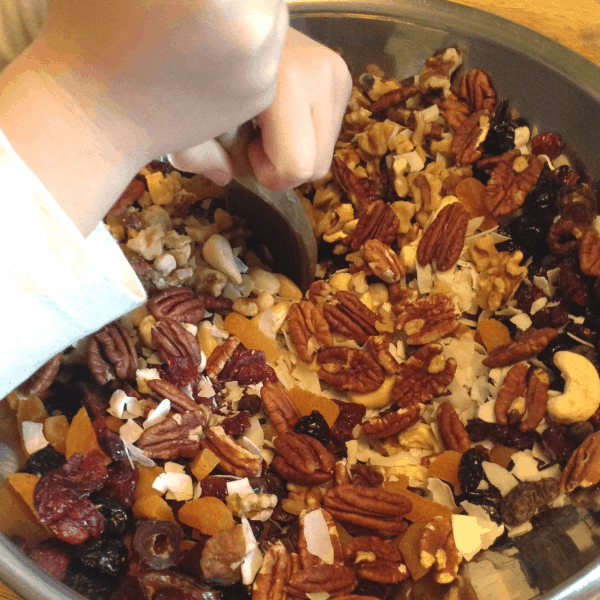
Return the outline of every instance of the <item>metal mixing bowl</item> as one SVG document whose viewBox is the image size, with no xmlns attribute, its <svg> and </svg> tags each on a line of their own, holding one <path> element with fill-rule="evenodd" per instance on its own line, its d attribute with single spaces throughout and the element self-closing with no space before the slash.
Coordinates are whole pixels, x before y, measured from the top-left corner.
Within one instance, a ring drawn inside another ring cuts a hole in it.
<svg viewBox="0 0 600 600">
<path fill-rule="evenodd" d="M 361 73 L 367 64 L 376 63 L 388 73 L 400 79 L 418 72 L 426 58 L 439 48 L 457 44 L 467 49 L 467 68 L 479 67 L 491 73 L 500 96 L 510 98 L 511 104 L 541 130 L 560 131 L 574 155 L 582 160 L 593 177 L 600 178 L 600 153 L 594 133 L 600 131 L 600 69 L 574 52 L 530 30 L 490 14 L 440 0 L 412 0 L 308 1 L 296 0 L 290 2 L 293 26 L 321 42 L 341 50 L 354 73 Z M 526 576 L 530 584 L 541 589 L 543 600 L 588 599 L 600 598 L 600 536 L 591 519 L 573 509 L 522 541 L 518 558 L 513 557 L 513 566 Z M 0 534 L 0 578 L 26 600 L 82 600 L 79 596 L 50 577 L 16 549 L 6 537 Z"/>
</svg>

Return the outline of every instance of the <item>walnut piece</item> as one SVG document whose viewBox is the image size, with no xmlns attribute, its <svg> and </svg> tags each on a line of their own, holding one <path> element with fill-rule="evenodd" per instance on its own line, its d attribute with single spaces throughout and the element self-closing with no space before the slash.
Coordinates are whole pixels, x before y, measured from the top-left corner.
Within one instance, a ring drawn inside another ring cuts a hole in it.
<svg viewBox="0 0 600 600">
<path fill-rule="evenodd" d="M 444 584 L 449 583 L 457 577 L 459 565 L 462 561 L 462 556 L 456 547 L 450 519 L 442 516 L 436 516 L 425 528 L 419 541 L 419 559 L 422 567 L 428 569 L 435 565 L 435 581 Z"/>
<path fill-rule="evenodd" d="M 200 564 L 203 576 L 210 581 L 223 586 L 233 585 L 241 580 L 241 562 L 245 556 L 246 544 L 242 525 L 236 525 L 230 529 L 217 532 L 207 540 L 201 555 Z"/>
</svg>

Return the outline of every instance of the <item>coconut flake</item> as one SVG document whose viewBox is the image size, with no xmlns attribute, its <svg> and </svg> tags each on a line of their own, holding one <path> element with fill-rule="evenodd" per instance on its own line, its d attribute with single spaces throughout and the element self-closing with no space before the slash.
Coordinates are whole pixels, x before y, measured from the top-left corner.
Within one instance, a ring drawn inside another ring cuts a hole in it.
<svg viewBox="0 0 600 600">
<path fill-rule="evenodd" d="M 427 483 L 427 489 L 431 492 L 433 501 L 444 506 L 452 510 L 457 508 L 454 500 L 454 496 L 452 490 L 449 485 L 437 478 L 431 477 Z"/>
<path fill-rule="evenodd" d="M 496 399 L 491 399 L 482 405 L 478 409 L 477 413 L 477 417 L 488 423 L 496 423 L 495 413 L 495 409 Z"/>
<path fill-rule="evenodd" d="M 525 331 L 531 327 L 532 323 L 531 318 L 525 313 L 521 313 L 516 315 L 509 320 L 521 330 Z"/>
<path fill-rule="evenodd" d="M 211 381 L 206 376 L 202 376 L 202 377 L 199 383 L 198 391 L 197 396 L 203 398 L 210 398 L 214 397 L 216 393 L 214 389 Z"/>
<path fill-rule="evenodd" d="M 126 450 L 131 461 L 135 461 L 143 466 L 153 467 L 156 464 L 151 458 L 147 457 L 141 449 L 134 445 L 126 443 L 125 440 L 123 440 Z"/>
<path fill-rule="evenodd" d="M 244 558 L 241 565 L 242 581 L 244 585 L 251 585 L 256 575 L 262 566 L 263 558 L 262 554 L 259 549 L 251 527 L 247 518 L 244 517 L 240 520 L 242 521 L 244 537 L 246 545 Z"/>
<path fill-rule="evenodd" d="M 144 430 L 165 420 L 170 412 L 171 407 L 171 403 L 169 399 L 163 399 L 155 409 L 150 410 L 147 418 L 143 423 L 143 428 Z"/>
<path fill-rule="evenodd" d="M 486 475 L 492 485 L 499 489 L 500 492 L 503 497 L 518 484 L 518 480 L 506 469 L 499 465 L 491 462 L 483 461 L 483 468 Z"/>
<path fill-rule="evenodd" d="M 30 455 L 47 446 L 49 443 L 45 437 L 43 431 L 44 423 L 37 423 L 29 421 L 22 421 L 22 436 L 26 451 Z"/>
<path fill-rule="evenodd" d="M 545 296 L 534 301 L 531 306 L 530 313 L 532 315 L 536 314 L 539 311 L 546 307 L 548 300 Z"/>
<path fill-rule="evenodd" d="M 109 407 L 107 410 L 108 413 L 120 419 L 129 419 L 143 416 L 144 412 L 142 404 L 134 397 L 130 397 L 122 390 L 116 390 L 112 395 L 109 402 Z"/>
<path fill-rule="evenodd" d="M 132 419 L 129 419 L 120 427 L 119 432 L 121 436 L 126 444 L 132 444 L 136 442 L 141 436 L 144 430 Z"/>
<path fill-rule="evenodd" d="M 538 469 L 538 463 L 530 451 L 520 451 L 511 456 L 514 463 L 514 466 L 511 473 L 521 481 L 539 481 L 542 477 L 542 475 Z"/>
<path fill-rule="evenodd" d="M 261 450 L 252 440 L 245 436 L 239 441 L 242 446 L 250 452 L 257 455 L 262 459 L 262 454 Z M 256 476 L 259 476 L 262 469 L 262 463 L 260 464 L 257 470 Z"/>
<path fill-rule="evenodd" d="M 327 524 L 320 508 L 304 515 L 304 535 L 308 552 L 317 557 L 327 564 L 333 564 L 334 560 L 334 552 Z"/>
<path fill-rule="evenodd" d="M 228 495 L 232 495 L 236 493 L 241 497 L 248 496 L 246 495 L 254 494 L 254 491 L 249 482 L 248 478 L 245 478 L 233 481 L 228 481 L 226 485 Z"/>
</svg>

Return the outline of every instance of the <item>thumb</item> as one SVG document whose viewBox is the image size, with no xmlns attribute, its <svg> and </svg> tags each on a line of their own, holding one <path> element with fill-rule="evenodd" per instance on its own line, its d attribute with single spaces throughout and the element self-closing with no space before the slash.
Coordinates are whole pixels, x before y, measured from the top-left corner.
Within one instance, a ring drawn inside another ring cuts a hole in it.
<svg viewBox="0 0 600 600">
<path fill-rule="evenodd" d="M 232 178 L 232 162 L 230 157 L 221 145 L 213 139 L 202 144 L 174 153 L 168 155 L 169 160 L 173 166 L 177 169 L 189 172 L 199 173 L 204 175 L 219 185 L 226 185 Z"/>
</svg>

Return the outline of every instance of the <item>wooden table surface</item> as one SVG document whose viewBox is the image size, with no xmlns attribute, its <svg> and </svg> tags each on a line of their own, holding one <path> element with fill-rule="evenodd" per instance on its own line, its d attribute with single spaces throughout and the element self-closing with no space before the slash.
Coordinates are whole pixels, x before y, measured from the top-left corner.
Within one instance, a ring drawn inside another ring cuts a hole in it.
<svg viewBox="0 0 600 600">
<path fill-rule="evenodd" d="M 569 47 L 600 66 L 600 0 L 451 0 L 457 3 L 487 11 L 535 30 Z"/>
</svg>

